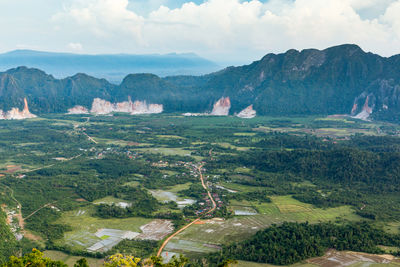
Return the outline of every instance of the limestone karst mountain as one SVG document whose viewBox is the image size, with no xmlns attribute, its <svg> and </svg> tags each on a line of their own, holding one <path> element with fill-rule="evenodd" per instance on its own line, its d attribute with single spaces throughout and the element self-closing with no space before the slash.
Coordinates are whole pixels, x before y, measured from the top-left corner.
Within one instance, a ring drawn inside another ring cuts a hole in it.
<svg viewBox="0 0 400 267">
<path fill-rule="evenodd" d="M 304 115 L 317 114 L 323 115 L 346 114 L 363 119 L 379 119 L 393 121 L 400 121 L 400 54 L 387 58 L 374 54 L 365 52 L 357 45 L 340 45 L 323 50 L 309 49 L 300 51 L 290 50 L 281 54 L 269 54 L 249 65 L 227 68 L 217 72 L 201 76 L 173 76 L 162 78 L 152 74 L 133 74 L 126 77 L 120 85 L 114 85 L 103 79 L 97 79 L 84 74 L 79 74 L 60 80 L 39 70 L 22 67 L 0 73 L 0 108 L 4 111 L 22 105 L 24 97 L 28 97 L 31 111 L 35 114 L 52 113 L 65 113 L 77 104 L 88 110 L 92 108 L 93 99 L 98 98 L 108 102 L 98 112 L 103 113 L 114 109 L 131 111 L 132 104 L 126 103 L 129 95 L 136 101 L 137 109 L 159 109 L 161 106 L 151 106 L 143 102 L 161 104 L 163 112 L 198 113 L 210 113 L 216 115 L 238 114 L 245 115 L 251 111 L 245 109 L 251 105 L 258 115 L 291 115 L 300 114 Z M 229 100 L 218 101 L 222 96 L 229 96 Z M 121 103 L 115 108 L 112 103 Z"/>
</svg>

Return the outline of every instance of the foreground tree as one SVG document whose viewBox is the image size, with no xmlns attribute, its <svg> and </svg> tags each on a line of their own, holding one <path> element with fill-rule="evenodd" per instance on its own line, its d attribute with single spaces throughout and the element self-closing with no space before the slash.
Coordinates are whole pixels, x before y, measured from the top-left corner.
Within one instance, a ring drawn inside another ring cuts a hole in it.
<svg viewBox="0 0 400 267">
<path fill-rule="evenodd" d="M 4 267 L 23 267 L 27 266 L 34 267 L 68 267 L 66 264 L 60 261 L 54 261 L 49 258 L 45 257 L 43 257 L 43 253 L 36 249 L 33 249 L 32 252 L 27 254 L 22 257 L 19 257 L 11 256 L 9 262 L 6 263 L 1 266 Z"/>
<path fill-rule="evenodd" d="M 120 254 L 116 254 L 109 257 L 108 258 L 104 264 L 104 266 L 109 267 L 123 267 L 121 266 L 128 267 L 136 267 L 138 263 L 139 263 L 141 259 L 133 256 L 129 256 Z"/>
<path fill-rule="evenodd" d="M 182 255 L 179 256 L 179 258 L 174 255 L 170 261 L 168 263 L 164 264 L 163 262 L 163 258 L 159 256 L 152 256 L 150 260 L 145 263 L 147 265 L 145 266 L 162 267 L 183 267 L 187 264 L 189 260 L 187 258 Z"/>
<path fill-rule="evenodd" d="M 83 258 L 79 260 L 74 264 L 74 267 L 89 267 L 89 265 L 87 261 L 87 259 Z"/>
<path fill-rule="evenodd" d="M 232 264 L 237 264 L 237 261 L 236 260 L 228 259 L 226 260 L 225 260 L 217 266 L 220 267 L 229 267 L 231 263 Z"/>
</svg>

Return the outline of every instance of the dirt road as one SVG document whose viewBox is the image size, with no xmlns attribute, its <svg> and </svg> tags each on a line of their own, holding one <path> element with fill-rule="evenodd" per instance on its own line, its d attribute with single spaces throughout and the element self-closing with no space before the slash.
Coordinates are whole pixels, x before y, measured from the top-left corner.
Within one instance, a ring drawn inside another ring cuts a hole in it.
<svg viewBox="0 0 400 267">
<path fill-rule="evenodd" d="M 200 221 L 201 217 L 198 217 L 198 218 L 186 225 L 171 235 L 165 240 L 161 246 L 158 251 L 157 256 L 160 256 L 163 250 L 166 246 L 170 240 L 183 231 L 188 228 L 195 223 L 199 221 Z M 207 192 L 210 199 L 213 205 L 211 209 L 204 214 L 209 214 L 213 212 L 216 208 L 216 204 L 209 190 L 204 181 L 202 170 L 203 165 L 201 165 L 197 167 L 197 169 L 199 173 L 201 182 L 203 187 Z"/>
</svg>

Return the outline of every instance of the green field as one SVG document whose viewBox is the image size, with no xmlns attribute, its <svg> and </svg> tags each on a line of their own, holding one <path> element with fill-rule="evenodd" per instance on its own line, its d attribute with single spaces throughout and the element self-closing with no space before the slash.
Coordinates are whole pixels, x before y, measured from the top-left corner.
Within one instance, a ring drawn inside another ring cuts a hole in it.
<svg viewBox="0 0 400 267">
<path fill-rule="evenodd" d="M 58 251 L 50 250 L 46 250 L 48 251 L 44 251 L 44 256 L 52 259 L 53 260 L 62 261 L 66 264 L 71 267 L 73 267 L 76 262 L 83 257 L 75 256 L 71 256 L 62 252 Z M 103 266 L 104 259 L 99 259 L 87 257 L 85 257 L 87 260 L 90 267 L 99 267 Z"/>
<path fill-rule="evenodd" d="M 108 204 L 115 204 L 119 202 L 126 202 L 125 200 L 116 198 L 111 196 L 109 196 L 93 201 L 93 204 L 103 204 L 101 203 Z"/>
<path fill-rule="evenodd" d="M 140 148 L 136 150 L 145 153 L 161 154 L 169 156 L 175 156 L 173 155 L 184 156 L 191 156 L 191 152 L 193 151 L 180 148 L 162 147 L 151 147 L 147 148 Z M 194 158 L 201 161 L 202 157 L 196 156 L 192 156 Z"/>
</svg>

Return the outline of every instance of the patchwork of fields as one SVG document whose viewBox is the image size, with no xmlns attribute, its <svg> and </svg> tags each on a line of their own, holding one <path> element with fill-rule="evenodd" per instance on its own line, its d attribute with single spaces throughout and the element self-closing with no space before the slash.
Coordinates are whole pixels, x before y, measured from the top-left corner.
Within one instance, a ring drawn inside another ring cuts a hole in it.
<svg viewBox="0 0 400 267">
<path fill-rule="evenodd" d="M 177 252 L 191 252 L 200 250 L 203 248 L 208 248 L 202 250 L 212 250 L 217 251 L 219 245 L 237 242 L 246 239 L 258 231 L 264 229 L 273 224 L 279 224 L 283 222 L 307 222 L 314 223 L 341 220 L 361 220 L 361 218 L 355 214 L 351 207 L 345 206 L 335 208 L 323 209 L 315 208 L 309 204 L 303 203 L 294 199 L 290 196 L 277 196 L 272 198 L 272 203 L 264 203 L 241 201 L 232 201 L 233 208 L 246 208 L 251 209 L 255 208 L 260 213 L 250 216 L 236 216 L 230 219 L 217 219 L 205 220 L 201 223 L 192 226 L 172 240 L 172 244 L 179 244 L 166 247 L 168 251 Z M 195 249 L 190 246 L 183 247 L 178 245 L 186 242 L 192 244 Z"/>
<path fill-rule="evenodd" d="M 297 189 L 318 190 L 320 186 L 293 174 L 292 180 L 285 181 L 272 175 L 273 170 L 263 170 L 233 160 L 239 156 L 245 157 L 256 151 L 283 151 L 289 153 L 299 148 L 307 150 L 315 142 L 322 150 L 348 140 L 355 134 L 366 136 L 381 136 L 398 131 L 400 127 L 378 122 L 363 122 L 347 118 L 295 117 L 258 117 L 247 121 L 233 117 L 195 117 L 191 118 L 173 115 L 96 117 L 69 116 L 54 116 L 46 119 L 0 123 L 1 150 L 0 161 L 0 186 L 13 189 L 15 197 L 20 201 L 24 218 L 36 211 L 26 223 L 26 227 L 45 240 L 49 239 L 41 225 L 62 225 L 67 226 L 61 237 L 52 240 L 59 247 L 67 246 L 79 251 L 106 252 L 124 239 L 164 240 L 173 230 L 173 222 L 182 225 L 195 218 L 207 205 L 205 193 L 202 189 L 194 165 L 203 162 L 208 185 L 220 199 L 217 216 L 205 218 L 187 229 L 171 240 L 166 247 L 169 257 L 176 253 L 182 253 L 189 256 L 202 255 L 220 250 L 222 245 L 243 240 L 273 224 L 285 222 L 336 222 L 369 220 L 356 215 L 356 206 L 348 204 L 329 208 L 321 208 L 296 200 L 293 196 Z M 143 215 L 120 214 L 116 212 L 131 207 L 131 202 L 146 208 L 152 205 L 157 208 Z M 388 232 L 398 233 L 400 224 L 396 219 L 375 222 Z M 77 259 L 55 251 L 47 251 L 45 255 L 71 263 Z M 129 187 L 151 193 L 148 198 L 136 199 Z M 271 202 L 254 200 L 252 193 L 258 193 L 264 189 Z M 115 208 L 103 218 L 97 210 L 101 203 Z M 323 258 L 294 266 L 315 266 L 330 260 Z M 271 266 L 264 264 L 239 262 L 236 266 Z M 90 258 L 90 266 L 98 266 L 99 261 Z M 282 185 L 286 186 L 289 192 L 276 190 Z M 15 203 L 4 193 L 0 198 Z M 258 183 L 265 177 L 269 179 L 267 184 Z M 19 131 L 11 132 L 11 125 Z M 233 215 L 224 214 L 224 208 Z M 362 266 L 355 262 L 349 266 Z M 379 266 L 372 262 L 367 266 Z M 321 265 L 335 267 L 331 263 Z M 46 216 L 51 219 L 41 221 Z"/>
</svg>

